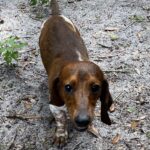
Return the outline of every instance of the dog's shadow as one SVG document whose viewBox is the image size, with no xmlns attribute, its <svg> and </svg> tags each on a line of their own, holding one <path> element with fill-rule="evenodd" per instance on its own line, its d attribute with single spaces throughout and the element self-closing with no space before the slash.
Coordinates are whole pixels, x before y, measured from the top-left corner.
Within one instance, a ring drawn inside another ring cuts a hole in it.
<svg viewBox="0 0 150 150">
<path fill-rule="evenodd" d="M 44 142 L 39 139 L 35 141 L 32 138 L 32 141 L 37 143 L 37 144 L 41 144 L 42 148 L 48 149 L 49 147 L 56 148 L 56 146 L 52 145 L 54 138 L 53 139 L 55 133 L 56 125 L 53 117 L 50 111 L 49 106 L 49 102 L 50 102 L 49 98 L 48 79 L 44 69 L 40 70 L 36 69 L 31 73 L 35 72 L 34 76 L 37 72 L 39 73 L 35 76 L 35 80 L 31 75 L 30 77 L 31 69 L 30 72 L 23 71 L 21 75 L 18 75 L 18 67 L 13 67 L 15 68 L 4 66 L 3 65 L 0 69 L 0 88 L 1 88 L 5 87 L 0 94 L 1 97 L 3 97 L 7 98 L 7 104 L 9 100 L 12 105 L 7 106 L 7 109 L 2 107 L 2 113 L 4 109 L 14 110 L 18 114 L 20 114 L 20 109 L 22 113 L 23 111 L 23 115 L 28 116 L 33 116 L 33 119 L 24 120 L 22 125 L 22 120 L 18 120 L 17 124 L 15 125 L 20 125 L 24 131 L 24 139 L 26 139 L 26 136 L 34 136 L 36 135 L 41 138 L 44 139 Z M 82 135 L 77 132 L 77 131 L 73 129 L 73 126 L 70 120 L 68 120 L 69 142 L 65 147 L 68 148 L 68 147 L 72 147 L 72 143 L 77 141 L 76 140 Z M 24 106 L 26 102 L 30 104 L 30 97 L 33 102 L 34 103 L 32 108 L 26 110 Z M 30 132 L 26 132 L 26 128 L 30 128 Z M 20 139 L 21 135 L 18 135 L 18 139 Z M 35 117 L 39 116 L 42 118 L 37 118 Z M 7 113 L 6 111 L 3 113 Z M 26 125 L 25 129 L 24 125 Z M 86 136 L 85 132 L 84 135 Z"/>
<path fill-rule="evenodd" d="M 41 112 L 41 114 L 45 114 L 46 116 L 47 112 L 51 117 L 52 115 L 50 112 L 49 105 L 50 101 L 49 96 L 48 81 L 47 77 L 44 77 L 46 78 L 42 80 L 37 90 L 38 96 L 38 100 L 39 98 L 38 104 L 41 105 L 38 111 L 39 112 Z"/>
</svg>

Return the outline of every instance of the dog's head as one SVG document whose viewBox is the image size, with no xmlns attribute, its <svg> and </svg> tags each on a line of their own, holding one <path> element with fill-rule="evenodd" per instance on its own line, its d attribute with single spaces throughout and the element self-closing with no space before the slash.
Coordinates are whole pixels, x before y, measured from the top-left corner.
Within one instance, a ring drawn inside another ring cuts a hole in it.
<svg viewBox="0 0 150 150">
<path fill-rule="evenodd" d="M 71 119 L 78 130 L 85 130 L 91 122 L 93 118 L 94 114 L 94 110 L 98 99 L 100 98 L 101 102 L 101 120 L 105 123 L 110 125 L 111 123 L 110 119 L 107 112 L 112 103 L 112 99 L 110 94 L 107 80 L 104 77 L 103 73 L 97 65 L 91 62 L 75 62 L 67 65 L 62 69 L 59 76 L 54 83 L 53 90 L 54 88 L 53 92 L 56 94 L 51 93 L 55 96 L 60 99 L 65 103 L 69 113 Z"/>
</svg>

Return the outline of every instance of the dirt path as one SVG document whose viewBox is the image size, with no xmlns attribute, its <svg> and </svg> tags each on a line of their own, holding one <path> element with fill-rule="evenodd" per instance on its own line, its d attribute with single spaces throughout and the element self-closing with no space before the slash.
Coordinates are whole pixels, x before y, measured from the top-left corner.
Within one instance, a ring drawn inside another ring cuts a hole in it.
<svg viewBox="0 0 150 150">
<path fill-rule="evenodd" d="M 64 149 L 67 150 L 150 150 L 150 0 L 92 0 L 80 0 L 82 1 L 69 0 L 69 4 L 66 0 L 61 0 L 60 5 L 64 14 L 72 20 L 78 27 L 86 43 L 91 60 L 98 64 L 105 72 L 110 83 L 110 89 L 116 102 L 116 111 L 110 115 L 113 122 L 112 126 L 107 126 L 100 121 L 99 116 L 95 117 L 94 123 L 99 133 L 99 138 L 96 138 L 92 135 L 86 132 L 82 133 L 70 128 L 70 135 L 68 143 Z M 53 135 L 55 128 L 55 124 L 51 122 L 51 116 L 48 105 L 48 95 L 47 78 L 39 54 L 38 40 L 41 25 L 48 15 L 48 7 L 31 9 L 27 1 L 23 0 L 16 0 L 12 1 L 8 0 L 0 0 L 0 18 L 4 20 L 4 24 L 0 24 L 0 40 L 12 35 L 17 36 L 28 43 L 27 47 L 20 51 L 20 57 L 18 63 L 15 67 L 8 67 L 0 57 L 0 150 L 53 150 L 58 149 L 52 145 Z M 118 133 L 121 137 L 117 144 L 112 144 L 112 140 Z M 99 104 L 95 110 L 99 111 Z"/>
</svg>

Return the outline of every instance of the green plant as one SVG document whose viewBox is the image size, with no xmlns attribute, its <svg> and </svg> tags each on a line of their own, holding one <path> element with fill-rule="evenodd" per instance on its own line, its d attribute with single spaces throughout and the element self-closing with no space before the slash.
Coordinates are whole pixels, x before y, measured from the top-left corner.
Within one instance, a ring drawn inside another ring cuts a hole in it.
<svg viewBox="0 0 150 150">
<path fill-rule="evenodd" d="M 0 53 L 1 55 L 8 65 L 12 64 L 13 59 L 14 60 L 17 60 L 19 56 L 19 54 L 17 50 L 22 48 L 27 45 L 27 43 L 21 42 L 18 37 L 14 36 L 11 36 L 6 39 L 0 42 Z"/>
<path fill-rule="evenodd" d="M 136 108 L 134 107 L 128 107 L 127 110 L 129 113 L 135 112 L 136 110 Z"/>
<path fill-rule="evenodd" d="M 150 138 L 150 131 L 146 132 L 146 135 L 149 140 Z"/>
<path fill-rule="evenodd" d="M 45 4 L 49 2 L 49 0 L 31 0 L 29 1 L 30 5 L 43 4 Z"/>
<path fill-rule="evenodd" d="M 138 15 L 132 15 L 134 16 L 130 16 L 129 19 L 134 21 L 137 22 L 142 22 L 146 19 L 142 16 Z"/>
<path fill-rule="evenodd" d="M 114 41 L 119 39 L 118 35 L 113 33 L 112 33 L 110 34 L 109 35 L 111 40 Z"/>
</svg>

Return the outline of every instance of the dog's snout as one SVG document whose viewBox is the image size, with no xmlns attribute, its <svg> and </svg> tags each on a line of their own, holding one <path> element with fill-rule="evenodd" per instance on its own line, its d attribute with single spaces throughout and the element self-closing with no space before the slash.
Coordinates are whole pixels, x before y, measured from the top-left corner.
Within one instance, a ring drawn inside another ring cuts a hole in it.
<svg viewBox="0 0 150 150">
<path fill-rule="evenodd" d="M 75 122 L 78 127 L 87 127 L 87 126 L 90 122 L 90 117 L 87 115 L 79 115 L 75 118 Z"/>
</svg>

